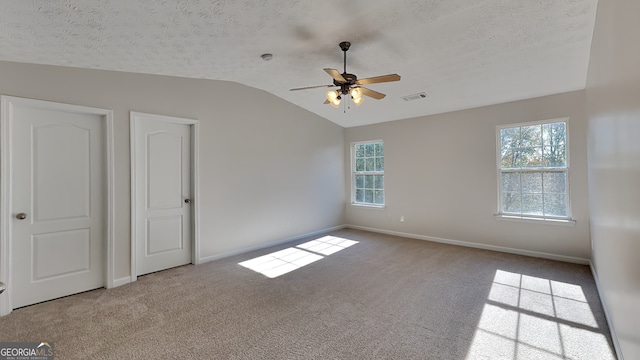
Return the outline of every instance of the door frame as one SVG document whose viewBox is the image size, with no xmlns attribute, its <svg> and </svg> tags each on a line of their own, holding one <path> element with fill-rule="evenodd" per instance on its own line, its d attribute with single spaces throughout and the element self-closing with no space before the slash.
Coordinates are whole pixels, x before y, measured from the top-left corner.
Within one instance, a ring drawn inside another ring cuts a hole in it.
<svg viewBox="0 0 640 360">
<path fill-rule="evenodd" d="M 114 288 L 114 149 L 113 140 L 114 136 L 113 119 L 113 111 L 104 109 L 40 100 L 2 95 L 0 95 L 0 196 L 2 200 L 0 206 L 0 281 L 5 282 L 7 289 L 0 297 L 0 316 L 8 315 L 13 309 L 12 304 L 12 261 L 11 257 L 12 221 L 12 171 L 11 154 L 13 142 L 11 124 L 14 104 L 22 104 L 41 109 L 61 110 L 75 113 L 97 115 L 101 116 L 104 125 L 104 148 L 106 156 L 104 163 L 106 178 L 105 184 L 106 190 L 105 212 L 103 221 L 105 221 L 104 242 L 105 269 L 104 288 Z"/>
<path fill-rule="evenodd" d="M 195 265 L 200 264 L 199 217 L 199 125 L 198 120 L 132 111 L 130 113 L 130 144 L 131 166 L 131 282 L 137 281 L 137 241 L 136 230 L 140 221 L 137 216 L 136 191 L 136 186 L 135 182 L 137 174 L 136 153 L 136 123 L 143 118 L 163 122 L 187 125 L 190 127 L 191 143 L 191 181 L 192 201 L 191 208 L 192 213 L 191 222 L 192 232 L 191 263 Z"/>
</svg>

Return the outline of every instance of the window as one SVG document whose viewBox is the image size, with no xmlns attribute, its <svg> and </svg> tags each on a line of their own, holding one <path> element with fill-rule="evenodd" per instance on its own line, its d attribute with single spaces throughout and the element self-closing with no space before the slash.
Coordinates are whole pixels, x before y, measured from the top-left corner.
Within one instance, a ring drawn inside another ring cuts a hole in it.
<svg viewBox="0 0 640 360">
<path fill-rule="evenodd" d="M 548 219 L 569 219 L 570 213 L 568 184 L 569 178 L 567 122 L 554 120 L 545 122 L 531 123 L 518 126 L 509 125 L 498 128 L 498 136 L 499 202 L 499 215 L 507 215 Z"/>
<path fill-rule="evenodd" d="M 384 206 L 384 145 L 382 141 L 373 141 L 369 142 L 352 143 L 352 203 L 359 205 L 376 206 L 380 207 Z"/>
</svg>

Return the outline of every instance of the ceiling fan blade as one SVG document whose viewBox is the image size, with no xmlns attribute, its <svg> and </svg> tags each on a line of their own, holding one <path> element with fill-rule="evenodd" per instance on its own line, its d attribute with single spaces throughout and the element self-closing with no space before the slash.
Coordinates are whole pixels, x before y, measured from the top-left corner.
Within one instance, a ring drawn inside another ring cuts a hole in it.
<svg viewBox="0 0 640 360">
<path fill-rule="evenodd" d="M 360 85 L 364 85 L 376 83 L 390 82 L 394 81 L 398 81 L 402 78 L 397 74 L 387 74 L 389 75 L 384 75 L 380 76 L 361 79 L 357 80 L 356 84 Z"/>
<path fill-rule="evenodd" d="M 346 80 L 341 73 L 337 70 L 336 69 L 324 68 L 323 70 L 329 74 L 333 79 L 340 83 L 348 82 Z"/>
<path fill-rule="evenodd" d="M 368 96 L 377 100 L 383 99 L 386 95 L 382 93 L 368 89 L 369 88 L 360 87 L 362 94 Z"/>
<path fill-rule="evenodd" d="M 323 85 L 313 86 L 297 88 L 290 89 L 290 91 L 307 90 L 307 89 L 322 88 L 334 87 L 335 85 L 331 84 L 333 85 Z"/>
</svg>

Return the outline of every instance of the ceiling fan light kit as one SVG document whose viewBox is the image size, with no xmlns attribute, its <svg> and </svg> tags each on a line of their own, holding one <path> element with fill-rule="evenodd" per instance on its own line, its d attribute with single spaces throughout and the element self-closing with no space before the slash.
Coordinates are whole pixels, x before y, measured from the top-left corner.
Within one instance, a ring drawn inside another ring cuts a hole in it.
<svg viewBox="0 0 640 360">
<path fill-rule="evenodd" d="M 399 81 L 401 77 L 397 74 L 391 74 L 367 78 L 358 80 L 357 76 L 346 72 L 346 54 L 352 43 L 344 41 L 338 44 L 344 54 L 344 70 L 342 74 L 336 69 L 327 68 L 323 69 L 333 78 L 333 84 L 290 89 L 292 91 L 304 90 L 317 88 L 340 87 L 337 89 L 327 91 L 325 104 L 329 104 L 335 108 L 339 108 L 343 96 L 349 96 L 356 106 L 360 106 L 363 101 L 363 95 L 379 100 L 385 97 L 386 95 L 364 87 L 362 85 L 395 81 Z"/>
</svg>

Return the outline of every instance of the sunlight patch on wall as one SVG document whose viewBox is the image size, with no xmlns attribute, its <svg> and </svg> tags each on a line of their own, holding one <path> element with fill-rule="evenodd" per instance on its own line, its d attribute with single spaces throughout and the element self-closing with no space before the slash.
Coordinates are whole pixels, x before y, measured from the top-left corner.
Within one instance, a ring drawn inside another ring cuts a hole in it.
<svg viewBox="0 0 640 360">
<path fill-rule="evenodd" d="M 497 270 L 491 289 L 466 359 L 470 360 L 483 359 L 573 359 L 594 358 L 606 360 L 615 358 L 606 338 L 599 328 L 581 287 L 577 285 L 505 271 Z"/>
<path fill-rule="evenodd" d="M 285 274 L 312 263 L 332 254 L 358 243 L 357 241 L 342 238 L 333 236 L 325 236 L 302 244 L 242 262 L 239 265 L 262 274 L 270 278 L 274 278 Z"/>
</svg>

